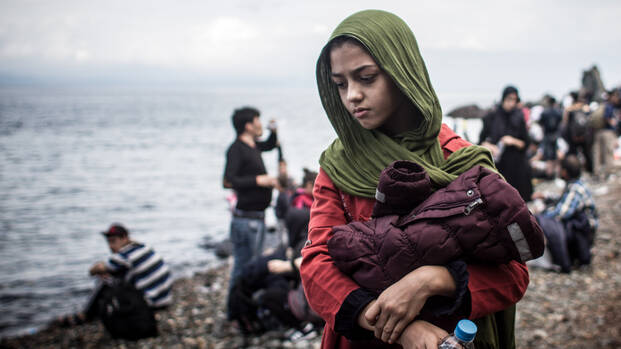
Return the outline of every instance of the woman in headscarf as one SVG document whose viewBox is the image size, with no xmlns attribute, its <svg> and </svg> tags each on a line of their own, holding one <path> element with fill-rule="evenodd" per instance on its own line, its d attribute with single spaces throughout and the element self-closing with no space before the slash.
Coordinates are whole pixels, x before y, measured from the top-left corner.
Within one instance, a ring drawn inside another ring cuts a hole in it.
<svg viewBox="0 0 621 349">
<path fill-rule="evenodd" d="M 447 266 L 423 266 L 413 271 L 378 295 L 363 289 L 334 265 L 328 252 L 327 243 L 332 234 L 332 227 L 354 221 L 368 221 L 373 209 L 375 192 L 381 171 L 395 160 L 410 160 L 422 165 L 429 175 L 435 188 L 444 187 L 460 174 L 478 164 L 495 169 L 489 151 L 462 140 L 441 122 L 442 113 L 414 36 L 405 22 L 391 13 L 368 9 L 348 17 L 335 29 L 317 61 L 317 83 L 323 106 L 338 136 L 320 158 L 320 171 L 315 183 L 308 240 L 302 251 L 301 275 L 310 305 L 326 322 L 322 342 L 322 348 L 381 348 L 401 345 L 406 348 L 436 347 L 441 338 L 453 329 L 458 319 L 465 317 L 474 319 L 479 327 L 475 345 L 479 348 L 509 348 L 514 346 L 515 303 L 524 295 L 528 282 L 528 272 L 525 265 L 515 262 L 504 265 L 468 265 L 458 260 Z M 426 303 L 440 304 L 435 309 L 435 320 L 429 322 L 416 317 Z"/>
<path fill-rule="evenodd" d="M 527 152 L 530 141 L 523 112 L 518 106 L 520 101 L 518 90 L 513 86 L 507 86 L 502 93 L 501 103 L 492 112 L 485 116 L 481 133 L 479 138 L 481 145 L 489 149 L 496 160 L 496 165 L 499 171 L 511 185 L 517 189 L 524 201 L 530 201 L 533 192 L 531 167 L 528 161 Z"/>
</svg>

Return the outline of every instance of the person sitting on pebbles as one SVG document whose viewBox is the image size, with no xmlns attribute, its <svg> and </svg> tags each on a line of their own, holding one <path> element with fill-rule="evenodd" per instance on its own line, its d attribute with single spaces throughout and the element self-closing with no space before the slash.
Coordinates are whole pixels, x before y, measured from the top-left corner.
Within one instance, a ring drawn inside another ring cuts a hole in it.
<svg viewBox="0 0 621 349">
<path fill-rule="evenodd" d="M 581 163 L 577 156 L 569 154 L 561 162 L 561 178 L 567 182 L 565 188 L 559 199 L 540 192 L 533 193 L 533 199 L 540 199 L 554 204 L 535 217 L 542 228 L 546 239 L 546 243 L 555 264 L 560 267 L 560 271 L 564 273 L 570 273 L 574 264 L 581 266 L 588 266 L 591 261 L 591 250 L 599 223 L 599 215 L 591 192 L 581 178 Z"/>
<path fill-rule="evenodd" d="M 99 281 L 92 296 L 83 311 L 73 314 L 62 316 L 55 321 L 60 325 L 66 327 L 77 325 L 98 317 L 99 308 L 98 301 L 115 280 L 124 280 L 132 285 L 143 294 L 144 299 L 150 308 L 155 310 L 164 308 L 172 303 L 172 280 L 169 268 L 162 258 L 151 248 L 142 243 L 131 240 L 128 231 L 122 224 L 114 223 L 107 230 L 101 233 L 105 238 L 112 253 L 107 261 L 99 261 L 92 265 L 89 271 L 90 275 L 98 277 Z"/>
</svg>

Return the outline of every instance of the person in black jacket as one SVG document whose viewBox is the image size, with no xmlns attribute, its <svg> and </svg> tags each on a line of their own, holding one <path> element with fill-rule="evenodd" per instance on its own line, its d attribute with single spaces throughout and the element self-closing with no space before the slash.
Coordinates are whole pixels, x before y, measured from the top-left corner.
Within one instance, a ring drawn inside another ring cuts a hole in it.
<svg viewBox="0 0 621 349">
<path fill-rule="evenodd" d="M 558 161 L 557 150 L 558 152 L 557 140 L 560 135 L 560 129 L 562 118 L 562 111 L 557 107 L 555 98 L 547 94 L 544 98 L 544 108 L 545 108 L 540 117 L 539 122 L 544 131 L 542 143 L 543 153 L 543 160 L 546 161 L 546 168 L 545 173 L 547 178 L 552 179 L 556 176 L 558 165 Z"/>
<path fill-rule="evenodd" d="M 271 202 L 273 188 L 278 188 L 277 178 L 268 175 L 261 156 L 261 152 L 274 149 L 278 144 L 275 123 L 270 121 L 270 135 L 266 141 L 258 141 L 263 133 L 262 125 L 259 117 L 260 113 L 256 108 L 245 107 L 233 111 L 232 122 L 238 136 L 227 151 L 223 184 L 224 188 L 231 188 L 235 191 L 237 198 L 236 206 L 232 211 L 232 218 L 230 232 L 230 239 L 233 245 L 233 251 L 234 263 L 231 275 L 231 280 L 235 280 L 239 275 L 243 266 L 252 258 L 262 252 L 265 232 L 264 212 Z"/>
<path fill-rule="evenodd" d="M 520 100 L 517 88 L 508 85 L 503 91 L 500 105 L 483 119 L 483 127 L 479 139 L 481 145 L 489 149 L 494 157 L 497 168 L 509 183 L 518 190 L 524 201 L 529 202 L 533 189 L 531 181 L 532 177 L 531 169 L 526 155 L 526 151 L 530 142 L 523 113 L 518 107 Z"/>
</svg>

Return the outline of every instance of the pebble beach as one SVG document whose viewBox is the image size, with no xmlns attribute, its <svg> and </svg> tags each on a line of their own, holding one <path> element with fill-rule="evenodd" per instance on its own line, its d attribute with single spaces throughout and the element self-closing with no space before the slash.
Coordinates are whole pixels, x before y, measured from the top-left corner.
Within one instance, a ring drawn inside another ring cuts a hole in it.
<svg viewBox="0 0 621 349">
<path fill-rule="evenodd" d="M 605 182 L 586 181 L 594 194 L 600 216 L 600 224 L 593 249 L 593 260 L 589 267 L 578 269 L 567 275 L 536 268 L 530 268 L 530 283 L 524 298 L 519 302 L 516 324 L 516 348 L 621 348 L 621 230 L 619 226 L 621 214 L 621 170 L 613 178 Z M 216 268 L 176 281 L 173 288 L 175 302 L 172 306 L 156 314 L 160 335 L 155 338 L 144 339 L 134 342 L 112 339 L 98 321 L 70 328 L 51 326 L 31 335 L 0 339 L 0 348 L 202 348 L 217 349 L 226 348 L 319 348 L 321 334 L 314 332 L 305 338 L 294 341 L 283 339 L 282 332 L 269 332 L 261 336 L 245 337 L 226 320 L 224 307 L 228 282 L 229 263 L 223 263 Z M 559 191 L 563 189 L 552 182 L 542 182 L 536 185 L 538 190 Z"/>
</svg>

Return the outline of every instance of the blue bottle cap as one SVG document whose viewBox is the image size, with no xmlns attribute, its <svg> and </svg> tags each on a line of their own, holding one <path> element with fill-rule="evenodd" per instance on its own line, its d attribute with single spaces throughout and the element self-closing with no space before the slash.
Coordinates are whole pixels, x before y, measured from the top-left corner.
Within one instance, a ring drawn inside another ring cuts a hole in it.
<svg viewBox="0 0 621 349">
<path fill-rule="evenodd" d="M 469 342 L 473 340 L 476 334 L 477 330 L 477 326 L 470 320 L 465 319 L 459 321 L 455 329 L 455 336 L 461 340 L 467 342 Z"/>
</svg>

